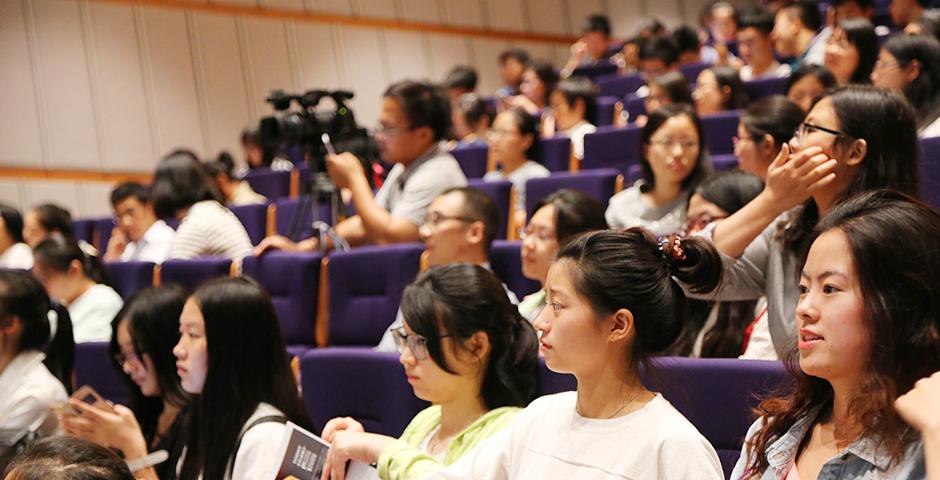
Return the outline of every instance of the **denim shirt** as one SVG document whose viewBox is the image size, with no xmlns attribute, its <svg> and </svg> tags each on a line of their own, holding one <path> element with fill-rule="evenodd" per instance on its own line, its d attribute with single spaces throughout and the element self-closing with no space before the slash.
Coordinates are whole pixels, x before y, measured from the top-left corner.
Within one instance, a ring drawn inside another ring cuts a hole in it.
<svg viewBox="0 0 940 480">
<path fill-rule="evenodd" d="M 922 442 L 918 440 L 910 445 L 897 463 L 892 464 L 891 459 L 883 450 L 879 450 L 877 438 L 864 437 L 855 441 L 839 454 L 824 464 L 816 480 L 926 480 L 926 475 Z M 804 438 L 812 427 L 822 407 L 820 407 L 798 421 L 782 436 L 771 441 L 766 450 L 769 467 L 759 475 L 746 476 L 745 472 L 748 466 L 747 445 L 757 433 L 763 424 L 763 419 L 758 419 L 749 429 L 741 455 L 730 476 L 731 480 L 785 480 L 788 472 L 796 460 L 799 448 Z"/>
</svg>

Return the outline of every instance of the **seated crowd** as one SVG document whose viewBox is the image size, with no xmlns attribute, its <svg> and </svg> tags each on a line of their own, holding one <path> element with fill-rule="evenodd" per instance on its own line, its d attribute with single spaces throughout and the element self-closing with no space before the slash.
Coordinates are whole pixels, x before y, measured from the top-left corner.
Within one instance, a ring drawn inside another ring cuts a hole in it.
<svg viewBox="0 0 940 480">
<path fill-rule="evenodd" d="M 298 171 L 289 154 L 250 127 L 241 132 L 245 170 L 225 151 L 205 161 L 191 150 L 177 149 L 160 159 L 149 184 L 122 182 L 110 194 L 114 225 L 83 239 L 69 211 L 49 202 L 25 211 L 0 203 L 0 435 L 0 459 L 1 478 L 260 479 L 276 471 L 287 422 L 319 434 L 333 446 L 322 460 L 322 479 L 343 480 L 350 460 L 373 465 L 381 479 L 787 479 L 940 479 L 940 214 L 923 200 L 922 139 L 940 136 L 940 16 L 919 0 L 892 0 L 889 15 L 898 32 L 886 37 L 871 0 L 833 0 L 823 14 L 815 1 L 795 0 L 739 9 L 721 0 L 707 5 L 700 26 L 668 30 L 655 19 L 645 19 L 633 37 L 617 42 L 606 16 L 590 15 L 562 70 L 517 48 L 498 57 L 502 86 L 492 95 L 477 92 L 477 71 L 455 66 L 440 86 L 424 80 L 401 80 L 384 90 L 374 135 L 381 163 L 349 151 L 325 155 L 325 166 L 343 204 L 328 230 L 302 236 L 269 228 L 256 243 L 233 209 L 272 201 L 254 190 L 246 174 Z M 274 302 L 261 283 L 239 273 L 244 258 L 323 251 L 326 266 L 332 251 L 415 242 L 423 243 L 422 272 L 403 290 L 394 320 L 373 350 L 397 357 L 415 397 L 428 403 L 397 437 L 370 431 L 364 419 L 342 416 L 317 424 L 304 403 Z M 647 380 L 664 356 L 729 358 L 781 362 L 788 381 L 758 401 L 732 471 L 725 471 L 714 444 Z M 104 267 L 130 261 L 155 263 L 219 256 L 233 261 L 232 276 L 208 280 L 192 290 L 159 282 L 121 298 Z M 578 177 L 590 162 L 592 138 L 610 131 L 637 134 L 607 197 L 573 183 L 543 196 L 537 182 Z M 69 397 L 75 385 L 76 343 L 107 342 L 113 368 L 126 383 L 128 405 Z M 736 169 L 719 162 L 706 122 L 731 112 L 737 116 L 732 145 Z M 518 274 L 533 290 L 515 292 L 494 259 L 494 245 L 504 231 L 518 250 Z M 547 140 L 570 138 L 569 171 L 557 175 L 542 162 Z M 603 119 L 601 85 L 633 78 L 638 82 Z M 574 378 L 573 390 L 538 397 L 542 368 Z M 487 174 L 469 179 L 459 160 L 462 149 L 486 149 Z M 778 94 L 754 95 L 755 82 L 778 81 Z M 493 181 L 512 185 L 509 202 L 486 189 Z M 601 66 L 615 73 L 592 77 Z"/>
</svg>

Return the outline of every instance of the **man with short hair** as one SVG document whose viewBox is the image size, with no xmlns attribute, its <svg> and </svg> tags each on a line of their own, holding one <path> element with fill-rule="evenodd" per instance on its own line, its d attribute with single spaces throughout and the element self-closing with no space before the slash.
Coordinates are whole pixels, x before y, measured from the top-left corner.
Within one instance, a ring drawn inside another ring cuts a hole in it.
<svg viewBox="0 0 940 480">
<path fill-rule="evenodd" d="M 672 39 L 667 37 L 653 37 L 642 42 L 639 52 L 640 64 L 640 69 L 644 77 L 648 80 L 654 79 L 666 73 L 677 70 L 677 63 L 679 54 L 678 47 Z"/>
<path fill-rule="evenodd" d="M 530 60 L 528 53 L 524 49 L 514 48 L 502 52 L 499 56 L 499 71 L 503 86 L 494 94 L 498 97 L 514 96 L 519 94 L 523 75 Z"/>
<path fill-rule="evenodd" d="M 577 67 L 584 65 L 593 65 L 609 59 L 609 50 L 611 43 L 611 28 L 609 19 L 603 14 L 594 14 L 587 17 L 582 25 L 582 36 L 570 47 L 570 57 L 561 73 L 562 79 L 570 76 Z"/>
<path fill-rule="evenodd" d="M 428 268 L 457 263 L 468 263 L 490 268 L 488 260 L 492 243 L 495 238 L 501 219 L 495 203 L 482 191 L 472 188 L 451 188 L 439 196 L 429 205 L 426 220 L 420 229 L 421 239 L 424 243 L 426 263 Z M 375 350 L 392 352 L 397 350 L 391 331 L 403 325 L 404 321 L 399 309 L 395 321 L 389 328 Z M 519 301 L 512 292 L 506 289 L 507 294 L 514 305 Z"/>
<path fill-rule="evenodd" d="M 460 98 L 465 94 L 474 93 L 477 87 L 478 77 L 476 70 L 471 67 L 462 65 L 453 67 L 447 75 L 444 82 L 444 86 L 447 90 L 452 106 L 456 105 Z"/>
<path fill-rule="evenodd" d="M 771 37 L 775 22 L 774 15 L 769 11 L 760 7 L 743 10 L 739 15 L 737 37 L 738 55 L 745 64 L 740 71 L 741 80 L 746 81 L 762 78 L 778 78 L 790 76 L 790 65 L 781 65 L 774 57 L 774 43 Z"/>
<path fill-rule="evenodd" d="M 441 88 L 424 81 L 404 80 L 391 85 L 384 93 L 376 134 L 382 159 L 393 165 L 381 189 L 374 195 L 361 162 L 354 154 L 348 152 L 327 156 L 327 170 L 336 187 L 350 190 L 353 203 L 358 214 L 344 220 L 335 226 L 335 233 L 352 246 L 371 244 L 381 245 L 416 241 L 419 237 L 419 226 L 424 223 L 427 207 L 433 199 L 448 188 L 466 185 L 466 179 L 459 165 L 452 155 L 441 147 L 442 141 L 451 129 L 451 110 L 449 101 Z M 291 251 L 314 251 L 320 249 L 319 238 L 313 237 L 296 243 L 285 237 L 276 235 L 264 239 L 253 251 L 256 256 L 271 248 Z M 324 245 L 326 250 L 333 245 Z"/>
<path fill-rule="evenodd" d="M 818 34 L 822 21 L 817 2 L 806 0 L 798 0 L 781 8 L 776 14 L 774 27 L 771 34 L 777 54 L 786 58 L 794 58 L 790 66 L 794 69 L 803 63 L 816 64 L 823 64 L 825 51 L 825 41 Z"/>
<path fill-rule="evenodd" d="M 144 261 L 159 264 L 169 257 L 175 231 L 162 220 L 156 218 L 150 198 L 150 193 L 147 188 L 136 182 L 125 182 L 117 186 L 112 190 L 110 199 L 114 213 L 116 225 L 112 232 L 104 257 L 105 261 Z"/>
</svg>

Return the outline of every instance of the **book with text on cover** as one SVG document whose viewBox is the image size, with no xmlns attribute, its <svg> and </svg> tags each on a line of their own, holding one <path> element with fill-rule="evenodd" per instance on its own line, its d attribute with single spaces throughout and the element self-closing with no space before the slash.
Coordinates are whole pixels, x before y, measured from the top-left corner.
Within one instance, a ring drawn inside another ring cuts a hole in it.
<svg viewBox="0 0 940 480">
<path fill-rule="evenodd" d="M 287 427 L 279 449 L 281 461 L 277 466 L 277 470 L 269 478 L 276 480 L 320 480 L 330 445 L 314 434 L 291 422 L 286 422 Z M 377 470 L 361 462 L 353 460 L 349 464 L 346 475 L 348 480 L 378 480 Z"/>
</svg>

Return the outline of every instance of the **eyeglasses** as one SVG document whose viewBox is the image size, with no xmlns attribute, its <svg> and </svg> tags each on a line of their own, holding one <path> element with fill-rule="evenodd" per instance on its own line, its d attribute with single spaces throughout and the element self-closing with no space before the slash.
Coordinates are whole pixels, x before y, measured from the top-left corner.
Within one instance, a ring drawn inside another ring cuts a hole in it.
<svg viewBox="0 0 940 480">
<path fill-rule="evenodd" d="M 140 359 L 136 352 L 128 354 L 126 354 L 123 352 L 118 352 L 113 355 L 113 358 L 117 364 L 119 366 L 123 367 L 127 361 L 136 364 L 141 364 Z"/>
<path fill-rule="evenodd" d="M 691 150 L 694 148 L 698 147 L 698 142 L 690 140 L 653 140 L 649 143 L 656 147 L 664 150 L 668 150 L 678 146 L 685 151 Z"/>
<path fill-rule="evenodd" d="M 479 220 L 469 217 L 465 216 L 450 216 L 442 214 L 435 212 L 431 212 L 426 218 L 423 225 L 427 225 L 433 227 L 437 227 L 443 222 L 449 220 L 455 220 L 468 223 L 472 223 Z"/>
<path fill-rule="evenodd" d="M 541 242 L 546 242 L 557 238 L 555 234 L 549 232 L 545 229 L 537 229 L 531 225 L 524 228 L 520 228 L 517 233 L 520 240 L 524 240 L 529 237 L 531 237 Z"/>
<path fill-rule="evenodd" d="M 735 147 L 740 143 L 748 141 L 753 141 L 754 139 L 750 137 L 743 137 L 733 136 L 732 138 L 732 142 Z"/>
<path fill-rule="evenodd" d="M 385 138 L 397 135 L 403 132 L 413 130 L 414 128 L 413 126 L 391 127 L 387 127 L 380 124 L 373 127 L 372 132 L 375 136 L 381 136 Z"/>
<path fill-rule="evenodd" d="M 408 334 L 402 326 L 391 330 L 394 341 L 400 353 L 403 353 L 406 346 L 416 360 L 424 360 L 428 358 L 427 339 L 421 335 L 413 334 Z M 439 335 L 439 338 L 445 338 L 453 336 L 452 334 Z"/>
<path fill-rule="evenodd" d="M 503 139 L 508 138 L 514 136 L 518 134 L 518 132 L 509 130 L 501 129 L 488 129 L 486 132 L 486 137 L 494 139 Z"/>
<path fill-rule="evenodd" d="M 876 60 L 874 67 L 875 70 L 880 70 L 900 67 L 900 64 L 897 62 L 893 62 L 880 60 Z"/>
<path fill-rule="evenodd" d="M 849 136 L 840 131 L 823 127 L 805 122 L 802 122 L 798 128 L 794 132 L 793 136 L 796 140 L 800 140 L 814 131 L 820 131 L 837 137 L 838 138 L 844 138 Z"/>
</svg>

